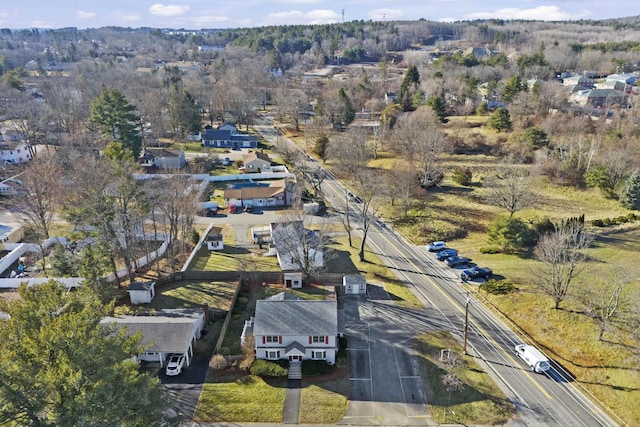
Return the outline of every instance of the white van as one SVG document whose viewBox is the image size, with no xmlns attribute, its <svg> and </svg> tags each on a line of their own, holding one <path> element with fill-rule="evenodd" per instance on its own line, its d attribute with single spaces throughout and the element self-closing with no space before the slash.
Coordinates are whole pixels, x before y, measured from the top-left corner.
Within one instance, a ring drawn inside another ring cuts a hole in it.
<svg viewBox="0 0 640 427">
<path fill-rule="evenodd" d="M 542 373 L 550 369 L 550 364 L 548 358 L 542 354 L 539 350 L 532 346 L 523 344 L 515 345 L 515 350 L 517 355 L 522 359 L 530 366 L 531 370 L 535 372 Z"/>
</svg>

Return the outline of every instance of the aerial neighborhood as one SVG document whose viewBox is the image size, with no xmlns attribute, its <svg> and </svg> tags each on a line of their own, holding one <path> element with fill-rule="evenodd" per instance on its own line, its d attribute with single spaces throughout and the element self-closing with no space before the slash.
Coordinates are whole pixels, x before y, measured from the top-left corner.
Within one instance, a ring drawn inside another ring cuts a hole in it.
<svg viewBox="0 0 640 427">
<path fill-rule="evenodd" d="M 390 19 L 345 21 L 342 8 L 342 22 L 203 30 L 117 27 L 0 29 L 0 362 L 5 380 L 0 382 L 0 425 L 179 425 L 306 424 L 403 425 L 640 425 L 640 322 L 637 254 L 640 249 L 640 59 L 640 17 L 594 20 L 481 19 L 453 22 Z M 161 17 L 159 3 L 148 10 Z"/>
</svg>

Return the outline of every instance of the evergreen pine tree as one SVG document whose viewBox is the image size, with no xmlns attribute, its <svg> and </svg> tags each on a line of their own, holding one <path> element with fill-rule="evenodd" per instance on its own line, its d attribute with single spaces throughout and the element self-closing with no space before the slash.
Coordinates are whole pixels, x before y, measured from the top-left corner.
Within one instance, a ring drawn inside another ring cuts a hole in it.
<svg viewBox="0 0 640 427">
<path fill-rule="evenodd" d="M 623 189 L 620 195 L 619 201 L 622 206 L 629 209 L 636 210 L 640 210 L 640 171 L 636 170 L 629 177 L 626 181 Z"/>
</svg>

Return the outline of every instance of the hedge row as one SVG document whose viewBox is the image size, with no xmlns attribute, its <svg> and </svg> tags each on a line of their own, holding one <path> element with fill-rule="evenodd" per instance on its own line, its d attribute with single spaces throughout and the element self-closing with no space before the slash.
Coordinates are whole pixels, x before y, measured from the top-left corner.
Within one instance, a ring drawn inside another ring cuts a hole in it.
<svg viewBox="0 0 640 427">
<path fill-rule="evenodd" d="M 620 216 L 615 218 L 611 218 L 597 219 L 591 221 L 591 225 L 597 227 L 606 227 L 613 226 L 635 221 L 640 220 L 640 216 L 634 213 L 630 213 L 625 216 Z"/>
</svg>

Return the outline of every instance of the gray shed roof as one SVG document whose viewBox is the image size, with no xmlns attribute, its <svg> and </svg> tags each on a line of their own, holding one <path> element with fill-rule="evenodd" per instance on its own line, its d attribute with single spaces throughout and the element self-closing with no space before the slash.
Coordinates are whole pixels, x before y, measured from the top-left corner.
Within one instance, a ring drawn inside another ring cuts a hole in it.
<svg viewBox="0 0 640 427">
<path fill-rule="evenodd" d="M 254 335 L 258 336 L 267 335 L 290 336 L 307 336 L 338 335 L 338 324 L 337 301 L 304 300 L 294 301 L 278 300 L 274 301 L 264 300 L 258 300 L 256 306 L 256 310 L 254 318 Z"/>
<path fill-rule="evenodd" d="M 193 338 L 193 326 L 204 314 L 202 309 L 170 309 L 159 311 L 157 315 L 149 316 L 135 316 L 127 315 L 115 317 L 106 317 L 101 320 L 101 324 L 113 324 L 117 326 L 126 327 L 128 334 L 132 335 L 140 331 L 142 335 L 141 346 L 148 352 L 182 353 L 186 353 Z"/>
</svg>

